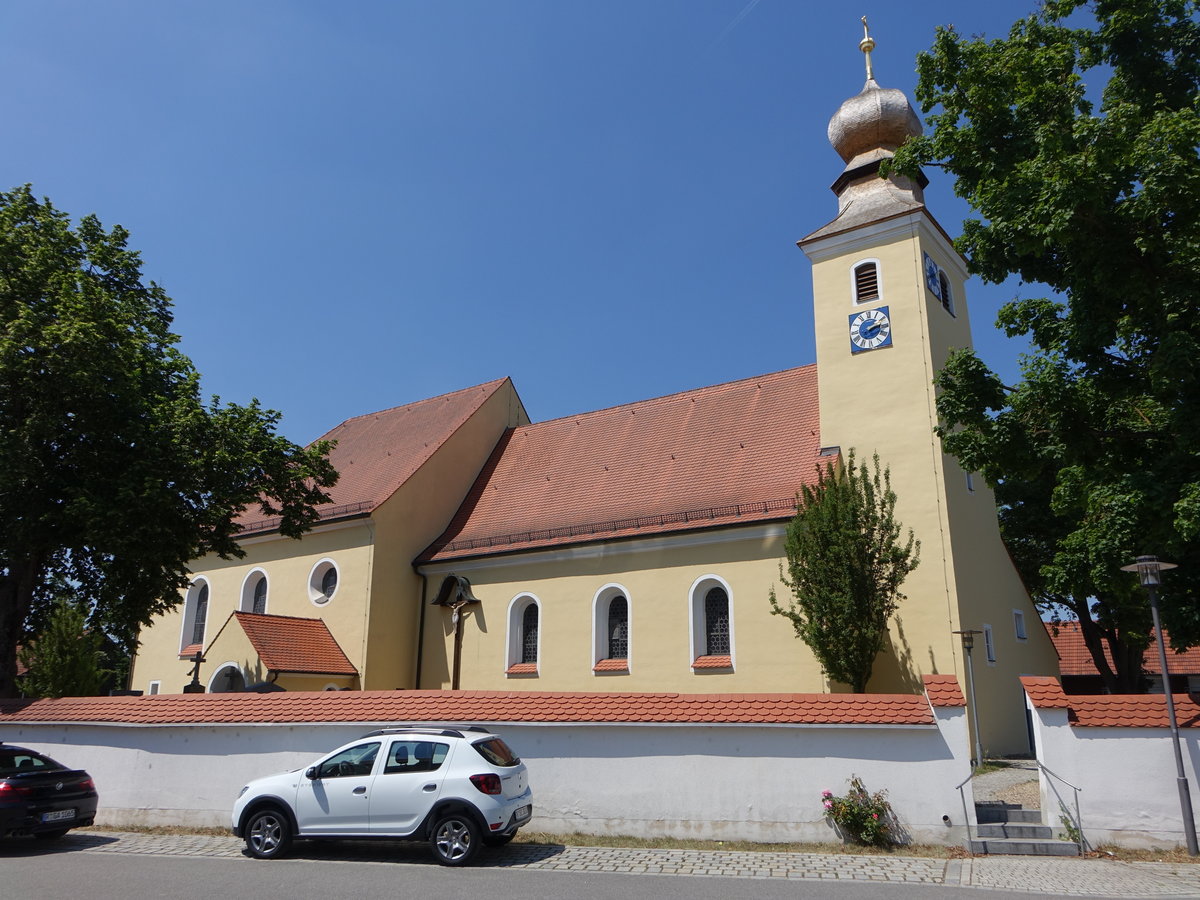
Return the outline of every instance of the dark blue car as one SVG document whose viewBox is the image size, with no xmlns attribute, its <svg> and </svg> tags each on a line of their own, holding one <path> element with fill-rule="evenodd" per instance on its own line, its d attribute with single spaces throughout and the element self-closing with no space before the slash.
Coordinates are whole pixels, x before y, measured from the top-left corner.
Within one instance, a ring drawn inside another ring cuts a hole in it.
<svg viewBox="0 0 1200 900">
<path fill-rule="evenodd" d="M 43 839 L 54 839 L 65 835 L 70 829 L 94 824 L 98 798 L 93 779 L 84 770 L 73 770 L 48 757 L 28 749 L 0 742 L 0 837 L 30 835 Z"/>
</svg>

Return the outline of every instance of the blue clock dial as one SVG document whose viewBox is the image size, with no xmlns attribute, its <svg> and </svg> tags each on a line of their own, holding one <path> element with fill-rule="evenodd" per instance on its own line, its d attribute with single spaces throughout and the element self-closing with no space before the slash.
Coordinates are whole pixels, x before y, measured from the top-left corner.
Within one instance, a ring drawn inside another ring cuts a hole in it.
<svg viewBox="0 0 1200 900">
<path fill-rule="evenodd" d="M 877 349 L 891 345 L 891 323 L 887 306 L 863 311 L 849 317 L 849 333 L 852 353 L 857 353 Z"/>
</svg>

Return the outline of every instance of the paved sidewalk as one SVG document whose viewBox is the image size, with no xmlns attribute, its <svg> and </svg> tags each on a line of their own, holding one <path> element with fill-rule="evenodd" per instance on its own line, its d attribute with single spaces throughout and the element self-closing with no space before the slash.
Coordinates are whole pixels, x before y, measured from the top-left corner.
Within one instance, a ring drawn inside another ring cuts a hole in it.
<svg viewBox="0 0 1200 900">
<path fill-rule="evenodd" d="M 1200 898 L 1200 864 L 1135 863 L 1093 859 L 994 856 L 963 859 L 752 852 L 594 848 L 515 844 L 481 854 L 478 866 L 518 869 L 782 879 L 840 880 L 949 885 L 1079 896 L 1134 898 L 1187 897 Z M 232 836 L 164 835 L 81 830 L 51 844 L 23 839 L 0 843 L 0 861 L 7 856 L 67 852 L 125 853 L 173 856 L 243 858 L 243 843 Z M 352 842 L 299 844 L 292 849 L 294 859 L 387 864 L 435 865 L 425 845 L 394 842 Z"/>
</svg>

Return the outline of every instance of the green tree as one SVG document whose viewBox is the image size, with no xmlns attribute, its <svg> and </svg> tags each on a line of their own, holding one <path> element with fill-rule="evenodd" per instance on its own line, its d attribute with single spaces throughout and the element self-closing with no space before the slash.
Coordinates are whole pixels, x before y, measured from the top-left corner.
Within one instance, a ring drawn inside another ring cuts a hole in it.
<svg viewBox="0 0 1200 900">
<path fill-rule="evenodd" d="M 36 697 L 92 696 L 99 694 L 109 673 L 103 667 L 104 635 L 87 629 L 87 616 L 67 599 L 56 600 L 44 628 L 35 639 L 21 648 L 19 658 L 28 671 L 20 680 L 21 691 L 27 696 Z"/>
<path fill-rule="evenodd" d="M 127 247 L 127 232 L 118 226 L 106 231 L 93 215 L 72 226 L 69 217 L 24 186 L 0 195 L 0 697 L 15 695 L 16 647 L 36 618 L 45 618 L 59 584 L 71 585 L 77 607 L 89 609 L 88 628 L 111 635 L 130 653 L 140 626 L 179 603 L 178 588 L 186 583 L 188 561 L 209 553 L 239 557 L 237 515 L 251 506 L 281 518 L 280 532 L 298 538 L 319 516 L 314 507 L 329 500 L 323 489 L 336 482 L 325 442 L 302 449 L 276 433 L 279 415 L 254 403 L 244 406 L 200 401 L 199 376 L 171 333 L 171 301 L 157 283 L 143 283 L 140 256 Z"/>
<path fill-rule="evenodd" d="M 943 446 L 969 470 L 980 471 L 997 492 L 1003 535 L 1035 600 L 1052 612 L 1066 608 L 1078 619 L 1094 660 L 1110 691 L 1140 690 L 1142 653 L 1151 638 L 1150 613 L 1136 580 L 1119 568 L 1145 552 L 1182 564 L 1163 584 L 1164 619 L 1177 649 L 1200 642 L 1200 609 L 1191 598 L 1200 582 L 1200 160 L 1200 30 L 1196 3 L 1179 0 L 1049 0 L 1039 13 L 1017 22 L 1004 39 L 964 38 L 951 29 L 939 29 L 932 48 L 919 56 L 917 96 L 932 130 L 901 148 L 893 165 L 910 174 L 922 165 L 940 165 L 956 177 L 955 189 L 977 212 L 956 243 L 974 273 L 997 284 L 1014 274 L 1026 285 L 1043 285 L 1050 296 L 1022 296 L 1002 308 L 998 324 L 1011 336 L 1025 335 L 1031 343 L 1019 384 L 1007 386 L 970 351 L 957 351 L 937 377 Z M 1103 655 L 1106 642 L 1113 653 L 1112 668 Z"/>
<path fill-rule="evenodd" d="M 918 565 L 920 545 L 910 530 L 902 542 L 901 526 L 894 518 L 896 496 L 891 487 L 889 470 L 881 470 L 878 454 L 874 456 L 874 472 L 857 463 L 852 449 L 844 468 L 831 462 L 818 472 L 818 484 L 803 486 L 798 498 L 798 512 L 789 524 L 785 540 L 787 575 L 781 570 L 781 580 L 793 593 L 786 607 L 780 604 L 772 587 L 769 598 L 772 613 L 789 618 L 797 635 L 810 647 L 829 677 L 864 693 L 877 655 L 886 641 L 889 621 L 904 596 L 898 589 L 909 573 Z"/>
</svg>

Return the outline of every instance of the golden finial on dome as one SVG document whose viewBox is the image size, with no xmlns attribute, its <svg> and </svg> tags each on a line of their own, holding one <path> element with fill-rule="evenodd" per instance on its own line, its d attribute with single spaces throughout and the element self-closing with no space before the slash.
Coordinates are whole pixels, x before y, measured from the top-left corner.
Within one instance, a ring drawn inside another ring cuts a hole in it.
<svg viewBox="0 0 1200 900">
<path fill-rule="evenodd" d="M 859 48 L 864 53 L 866 66 L 867 79 L 870 81 L 874 80 L 871 56 L 871 51 L 875 48 L 876 44 L 874 40 L 869 34 L 867 17 L 863 16 L 861 20 L 863 25 L 864 33 L 864 38 L 860 41 Z"/>
</svg>

